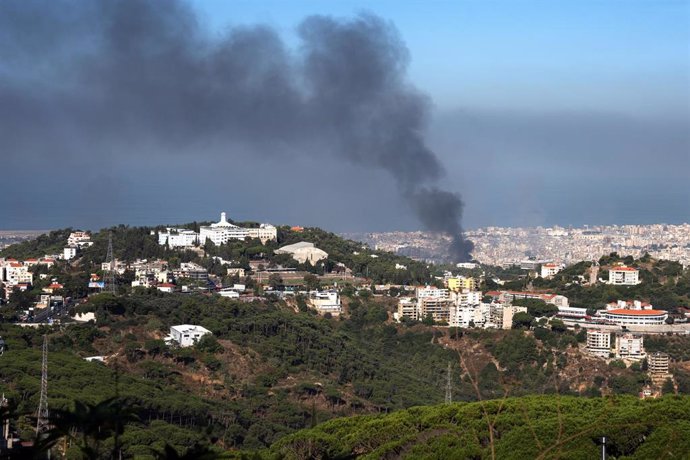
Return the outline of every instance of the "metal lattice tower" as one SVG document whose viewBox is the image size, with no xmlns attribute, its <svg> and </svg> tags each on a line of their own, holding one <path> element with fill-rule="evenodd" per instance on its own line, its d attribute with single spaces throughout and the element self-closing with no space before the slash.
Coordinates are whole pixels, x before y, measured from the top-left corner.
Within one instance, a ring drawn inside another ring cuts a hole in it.
<svg viewBox="0 0 690 460">
<path fill-rule="evenodd" d="M 47 431 L 49 427 L 49 415 L 47 395 L 48 377 L 47 371 L 48 369 L 48 342 L 47 335 L 44 335 L 44 339 L 42 349 L 42 361 L 41 384 L 41 388 L 38 411 L 37 412 L 37 419 L 36 434 L 38 436 Z"/>
<path fill-rule="evenodd" d="M 116 293 L 115 272 L 115 260 L 113 256 L 112 233 L 110 231 L 109 236 L 107 254 L 105 263 L 106 263 L 107 268 L 104 273 L 104 292 Z"/>
<path fill-rule="evenodd" d="M 447 368 L 447 377 L 445 397 L 445 403 L 448 404 L 452 403 L 452 366 L 450 362 L 449 361 Z"/>
</svg>

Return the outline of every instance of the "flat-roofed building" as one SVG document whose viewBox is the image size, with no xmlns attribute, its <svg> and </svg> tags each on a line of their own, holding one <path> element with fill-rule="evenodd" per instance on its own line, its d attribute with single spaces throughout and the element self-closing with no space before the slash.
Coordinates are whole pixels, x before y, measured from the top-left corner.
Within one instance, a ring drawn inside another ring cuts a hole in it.
<svg viewBox="0 0 690 460">
<path fill-rule="evenodd" d="M 648 357 L 648 372 L 652 375 L 662 375 L 664 376 L 669 374 L 669 368 L 670 358 L 667 353 L 657 351 L 649 354 Z"/>
<path fill-rule="evenodd" d="M 461 292 L 465 290 L 470 291 L 474 291 L 476 288 L 476 279 L 469 277 L 454 277 L 446 279 L 446 284 L 449 290 L 457 292 Z"/>
<path fill-rule="evenodd" d="M 449 290 L 432 286 L 418 287 L 416 291 L 416 296 L 418 300 L 418 304 L 420 319 L 423 319 L 430 315 L 437 322 L 449 322 L 450 318 L 450 311 L 451 307 L 454 303 L 450 296 Z"/>
<path fill-rule="evenodd" d="M 165 232 L 158 232 L 158 241 L 160 245 L 166 245 L 170 248 L 189 247 L 199 244 L 200 238 L 199 233 L 189 229 L 167 228 Z"/>
<path fill-rule="evenodd" d="M 416 321 L 420 319 L 419 314 L 418 304 L 416 299 L 409 297 L 403 297 L 398 300 L 397 320 L 400 320 L 404 318 L 410 320 Z"/>
<path fill-rule="evenodd" d="M 485 323 L 485 317 L 481 305 L 472 305 L 470 306 L 455 306 L 451 307 L 449 325 L 452 327 L 468 328 L 469 327 L 484 327 Z"/>
<path fill-rule="evenodd" d="M 627 359 L 640 360 L 644 359 L 646 355 L 644 347 L 644 338 L 642 334 L 624 333 L 616 335 L 615 341 L 616 353 L 617 357 Z"/>
<path fill-rule="evenodd" d="M 527 307 L 521 306 L 516 306 L 508 304 L 496 303 L 490 304 L 489 317 L 489 323 L 499 329 L 512 329 L 513 318 L 516 313 L 527 312 Z"/>
<path fill-rule="evenodd" d="M 170 326 L 170 335 L 164 340 L 168 343 L 173 342 L 177 343 L 181 347 L 187 347 L 195 345 L 204 335 L 212 333 L 203 327 L 198 325 L 183 324 L 183 325 Z"/>
<path fill-rule="evenodd" d="M 420 312 L 421 320 L 429 316 L 429 315 L 437 322 L 449 322 L 450 318 L 450 313 L 453 303 L 450 298 L 436 297 L 423 297 L 425 298 L 418 299 L 420 307 Z"/>
<path fill-rule="evenodd" d="M 342 313 L 341 301 L 338 292 L 334 290 L 329 291 L 312 291 L 309 295 L 309 302 L 313 308 L 317 310 L 321 314 L 329 313 L 334 316 L 338 316 Z"/>
<path fill-rule="evenodd" d="M 603 330 L 589 329 L 587 330 L 586 341 L 587 350 L 591 355 L 607 358 L 610 356 L 611 350 L 611 333 Z"/>
</svg>

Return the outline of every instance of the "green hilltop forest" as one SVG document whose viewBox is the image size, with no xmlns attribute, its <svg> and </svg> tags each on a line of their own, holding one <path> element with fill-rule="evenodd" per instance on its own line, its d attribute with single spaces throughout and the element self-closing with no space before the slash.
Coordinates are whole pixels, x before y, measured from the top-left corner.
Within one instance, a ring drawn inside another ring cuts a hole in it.
<svg viewBox="0 0 690 460">
<path fill-rule="evenodd" d="M 256 259 L 291 267 L 296 263 L 273 253 L 276 247 L 299 241 L 311 241 L 331 255 L 329 263 L 341 263 L 359 275 L 368 273 L 372 282 L 420 283 L 431 281 L 439 268 L 369 249 L 316 228 L 297 233 L 281 226 L 278 244 L 247 241 L 218 246 L 205 245 L 202 251 L 181 251 L 159 246 L 150 229 L 119 226 L 93 235 L 94 246 L 84 249 L 71 264 L 60 262 L 47 272 L 65 285 L 64 294 L 81 300 L 75 310 L 96 312 L 97 323 L 58 325 L 36 329 L 13 326 L 17 298 L 1 309 L 0 333 L 8 347 L 0 359 L 0 390 L 10 402 L 3 414 L 23 439 L 32 439 L 40 387 L 40 349 L 45 334 L 49 344 L 49 405 L 54 429 L 37 449 L 52 445 L 53 454 L 72 459 L 89 458 L 196 458 L 237 457 L 244 458 L 398 458 L 539 458 L 592 458 L 603 414 L 613 420 L 639 420 L 629 439 L 621 429 L 603 433 L 611 437 L 610 454 L 616 458 L 644 458 L 649 453 L 662 456 L 687 452 L 687 419 L 690 390 L 690 337 L 659 337 L 647 342 L 649 348 L 668 351 L 674 360 L 675 385 L 665 389 L 680 396 L 639 402 L 633 398 L 648 381 L 643 362 L 627 367 L 620 361 L 606 362 L 579 352 L 585 333 L 567 329 L 557 320 L 535 322 L 532 316 L 554 315 L 544 304 L 528 305 L 528 316 L 512 330 L 458 330 L 417 323 L 395 324 L 390 318 L 398 299 L 346 284 L 342 289 L 344 313 L 339 319 L 317 316 L 300 296 L 285 301 L 271 295 L 248 303 L 202 293 L 172 294 L 126 286 L 127 272 L 121 279 L 118 294 L 85 295 L 89 273 L 98 272 L 107 247 L 108 233 L 112 233 L 116 259 L 165 258 L 173 264 L 191 260 L 217 271 L 210 256 L 219 256 L 243 266 Z M 669 273 L 661 261 L 640 262 L 658 278 L 635 288 L 673 292 L 682 300 L 688 272 Z M 22 258 L 37 257 L 63 246 L 70 229 L 6 248 L 1 256 Z M 173 324 L 198 324 L 214 332 L 192 348 L 168 348 L 162 340 Z M 443 405 L 449 362 L 453 405 Z M 317 274 L 331 267 L 323 265 L 294 267 Z M 573 270 L 560 279 L 564 287 L 579 275 Z M 107 356 L 106 364 L 83 360 L 90 356 Z M 598 297 L 596 288 L 576 287 Z M 395 270 L 395 263 L 407 264 L 410 270 Z"/>
<path fill-rule="evenodd" d="M 424 459 L 583 459 L 600 458 L 602 437 L 606 437 L 606 458 L 619 459 L 687 458 L 690 454 L 690 397 L 666 397 L 656 400 L 641 400 L 630 397 L 604 398 L 579 398 L 556 396 L 531 396 L 478 402 L 417 407 L 382 416 L 361 416 L 329 421 L 314 428 L 287 436 L 274 444 L 264 458 L 299 459 L 311 458 L 328 459 L 366 458 L 371 459 L 405 458 Z"/>
</svg>

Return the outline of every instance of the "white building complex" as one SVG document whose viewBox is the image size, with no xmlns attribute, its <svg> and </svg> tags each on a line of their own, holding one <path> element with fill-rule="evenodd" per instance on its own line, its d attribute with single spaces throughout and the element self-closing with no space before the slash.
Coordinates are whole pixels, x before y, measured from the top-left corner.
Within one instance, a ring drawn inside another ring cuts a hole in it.
<svg viewBox="0 0 690 460">
<path fill-rule="evenodd" d="M 200 235 L 199 239 L 202 244 L 209 240 L 217 245 L 224 244 L 231 240 L 243 240 L 247 238 L 257 238 L 264 242 L 277 239 L 277 229 L 273 225 L 267 224 L 262 224 L 256 228 L 246 228 L 238 226 L 228 222 L 226 218 L 226 213 L 222 211 L 220 221 L 209 226 L 200 227 Z"/>
<path fill-rule="evenodd" d="M 187 229 L 166 228 L 166 232 L 158 232 L 158 241 L 160 245 L 168 245 L 169 248 L 190 247 L 199 243 L 199 234 L 191 230 Z"/>
<path fill-rule="evenodd" d="M 201 337 L 212 332 L 201 326 L 184 324 L 184 325 L 171 326 L 169 335 L 165 339 L 166 343 L 175 342 L 181 347 L 187 347 L 195 345 Z"/>
<path fill-rule="evenodd" d="M 158 232 L 158 241 L 161 246 L 167 244 L 170 248 L 183 247 L 189 247 L 199 244 L 205 244 L 207 240 L 212 242 L 216 245 L 226 244 L 231 240 L 244 240 L 247 238 L 259 238 L 264 245 L 267 241 L 273 240 L 277 240 L 277 228 L 270 224 L 261 224 L 257 227 L 250 228 L 240 227 L 227 221 L 226 213 L 222 211 L 220 221 L 207 226 L 201 226 L 199 234 L 193 231 L 188 229 L 166 228 L 166 232 Z"/>
<path fill-rule="evenodd" d="M 609 279 L 608 283 L 614 285 L 636 285 L 640 283 L 639 278 L 639 270 L 631 267 L 623 266 L 616 267 L 612 267 L 609 271 Z"/>
</svg>

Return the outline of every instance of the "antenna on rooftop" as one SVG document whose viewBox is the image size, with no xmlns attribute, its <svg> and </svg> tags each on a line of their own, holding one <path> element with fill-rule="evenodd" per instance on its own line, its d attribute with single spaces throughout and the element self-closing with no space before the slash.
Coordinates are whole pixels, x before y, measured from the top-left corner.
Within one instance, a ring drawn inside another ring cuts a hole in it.
<svg viewBox="0 0 690 460">
<path fill-rule="evenodd" d="M 103 278 L 104 285 L 103 292 L 109 292 L 113 294 L 117 293 L 116 292 L 115 273 L 115 260 L 113 255 L 112 232 L 109 232 L 108 246 L 106 260 L 105 262 L 104 279 Z"/>
<path fill-rule="evenodd" d="M 448 362 L 447 371 L 447 377 L 445 397 L 445 403 L 448 404 L 452 403 L 452 367 L 451 362 Z"/>
</svg>

